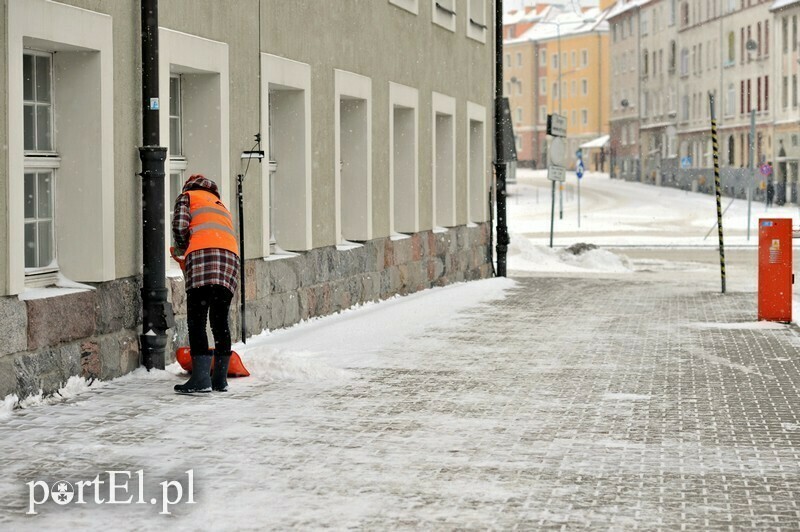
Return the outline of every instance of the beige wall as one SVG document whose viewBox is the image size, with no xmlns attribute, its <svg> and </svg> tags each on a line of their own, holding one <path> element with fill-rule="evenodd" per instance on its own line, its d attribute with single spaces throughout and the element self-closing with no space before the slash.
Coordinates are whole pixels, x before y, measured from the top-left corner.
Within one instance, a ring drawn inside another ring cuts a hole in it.
<svg viewBox="0 0 800 532">
<path fill-rule="evenodd" d="M 455 33 L 431 23 L 431 11 L 423 0 L 417 16 L 390 4 L 388 0 L 321 2 L 317 0 L 236 0 L 236 9 L 218 0 L 160 0 L 159 5 L 159 26 L 226 43 L 229 48 L 230 138 L 230 198 L 235 197 L 235 176 L 240 170 L 240 153 L 253 147 L 253 135 L 259 131 L 260 51 L 310 64 L 312 75 L 311 86 L 313 210 L 313 246 L 334 245 L 334 68 L 364 75 L 372 79 L 373 169 L 373 210 L 374 238 L 389 234 L 389 81 L 419 89 L 419 183 L 421 230 L 432 227 L 431 177 L 431 92 L 439 92 L 456 98 L 456 135 L 457 223 L 466 223 L 467 149 L 467 100 L 488 108 L 486 160 L 491 161 L 493 75 L 492 2 L 486 2 L 487 44 L 466 37 L 466 11 L 459 2 Z M 136 275 L 141 269 L 141 193 L 138 150 L 141 135 L 140 8 L 139 1 L 61 0 L 61 3 L 107 14 L 113 18 L 114 150 L 116 277 Z M 246 253 L 252 258 L 261 246 L 262 193 L 258 172 L 251 167 L 245 186 Z M 0 122 L 7 131 L 6 25 L 0 23 Z M 7 251 L 0 246 L 0 293 L 7 293 Z M 6 151 L 0 149 L 0 190 L 5 192 L 8 184 Z M 6 20 L 7 0 L 0 0 L 0 20 Z M 7 217 L 0 217 L 0 234 L 7 234 Z M 6 193 L 1 193 L 0 206 L 7 213 Z M 261 19 L 259 46 L 259 11 Z"/>
<path fill-rule="evenodd" d="M 312 72 L 311 84 L 313 211 L 313 246 L 334 244 L 334 69 L 348 71 L 372 78 L 373 190 L 374 237 L 387 236 L 389 231 L 389 102 L 388 83 L 395 82 L 419 89 L 419 182 L 421 229 L 432 228 L 431 150 L 431 92 L 438 92 L 456 98 L 456 136 L 457 222 L 463 224 L 467 221 L 466 202 L 467 160 L 466 129 L 466 101 L 470 100 L 491 109 L 493 93 L 493 61 L 491 36 L 484 45 L 465 36 L 466 9 L 458 9 L 455 34 L 431 22 L 431 11 L 423 1 L 416 16 L 383 0 L 366 3 L 351 0 L 334 2 L 262 0 L 262 51 L 309 64 Z M 491 21 L 490 3 L 486 2 L 487 20 Z M 487 141 L 487 160 L 491 160 L 491 144 Z"/>
<path fill-rule="evenodd" d="M 2 51 L 0 57 L 0 134 L 4 136 L 8 130 L 7 91 L 8 85 L 7 81 L 6 52 L 7 32 L 6 28 L 7 14 L 7 7 L 4 0 L 0 5 L 0 27 L 0 47 Z M 0 149 L 0 212 L 7 213 L 8 209 L 7 201 L 8 195 L 8 158 L 6 149 Z M 8 246 L 0 244 L 0 295 L 8 292 Z M 8 235 L 7 215 L 2 215 L 0 219 L 0 235 Z M 3 146 L 7 145 L 4 139 Z"/>
</svg>

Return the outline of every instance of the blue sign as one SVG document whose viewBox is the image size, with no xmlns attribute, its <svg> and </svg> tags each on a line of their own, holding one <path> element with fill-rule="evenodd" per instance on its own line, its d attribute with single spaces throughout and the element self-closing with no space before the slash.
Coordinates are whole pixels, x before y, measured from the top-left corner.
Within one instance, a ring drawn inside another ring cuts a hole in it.
<svg viewBox="0 0 800 532">
<path fill-rule="evenodd" d="M 579 179 L 583 177 L 585 170 L 585 168 L 582 160 L 579 160 L 576 166 L 576 174 L 578 178 Z"/>
<path fill-rule="evenodd" d="M 690 156 L 685 156 L 687 157 L 682 157 L 680 162 L 681 166 L 681 168 L 687 168 L 691 167 L 692 163 L 692 157 Z"/>
<path fill-rule="evenodd" d="M 580 147 L 576 152 L 576 158 L 580 160 L 581 158 L 582 160 L 582 150 Z"/>
</svg>

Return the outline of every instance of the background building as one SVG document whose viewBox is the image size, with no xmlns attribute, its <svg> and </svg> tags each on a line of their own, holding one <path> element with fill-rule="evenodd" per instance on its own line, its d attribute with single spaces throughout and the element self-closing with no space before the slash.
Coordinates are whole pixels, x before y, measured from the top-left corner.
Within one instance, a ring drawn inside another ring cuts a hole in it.
<svg viewBox="0 0 800 532">
<path fill-rule="evenodd" d="M 608 133 L 609 109 L 608 91 L 609 75 L 609 63 L 603 60 L 608 54 L 608 26 L 605 20 L 606 12 L 597 8 L 567 9 L 546 5 L 520 14 L 512 13 L 505 19 L 507 39 L 505 43 L 507 67 L 504 71 L 506 96 L 509 97 L 515 132 L 518 138 L 518 154 L 521 164 L 544 168 L 547 160 L 546 121 L 548 114 L 559 113 L 566 117 L 568 122 L 567 148 L 569 153 L 575 153 L 581 144 Z M 592 169 L 598 168 L 601 160 L 598 151 L 598 157 L 586 159 Z M 519 28 L 528 28 L 519 33 Z"/>
<path fill-rule="evenodd" d="M 317 1 L 240 0 L 235 10 L 215 0 L 161 0 L 159 7 L 161 142 L 168 150 L 165 218 L 185 176 L 200 172 L 217 181 L 227 205 L 235 205 L 235 176 L 246 169 L 240 154 L 254 147 L 257 132 L 271 163 L 251 163 L 244 185 L 248 322 L 252 334 L 367 301 L 491 274 L 488 235 L 493 89 L 493 4 L 485 0 L 422 2 L 417 0 Z M 141 143 L 140 2 L 0 0 L 0 69 L 0 120 L 5 150 L 0 151 L 0 208 L 8 215 L 0 219 L 0 312 L 4 341 L 0 349 L 0 396 L 52 391 L 74 373 L 107 378 L 129 371 L 139 364 L 141 257 L 141 197 L 137 145 Z M 169 278 L 170 297 L 178 319 L 167 349 L 187 343 L 182 279 L 173 262 Z"/>
</svg>

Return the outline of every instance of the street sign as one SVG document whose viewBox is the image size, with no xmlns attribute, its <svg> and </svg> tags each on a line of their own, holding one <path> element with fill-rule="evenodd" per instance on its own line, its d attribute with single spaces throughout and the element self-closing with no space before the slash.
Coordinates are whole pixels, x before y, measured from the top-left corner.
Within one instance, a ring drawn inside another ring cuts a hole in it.
<svg viewBox="0 0 800 532">
<path fill-rule="evenodd" d="M 582 160 L 582 149 L 580 148 L 576 151 L 575 155 L 577 159 Z"/>
<path fill-rule="evenodd" d="M 552 181 L 565 182 L 566 178 L 566 172 L 564 167 L 554 165 L 548 166 L 548 173 L 547 178 Z"/>
<path fill-rule="evenodd" d="M 768 164 L 764 164 L 760 166 L 759 170 L 762 175 L 766 177 L 767 177 L 771 175 L 773 171 L 772 167 Z"/>
<path fill-rule="evenodd" d="M 550 165 L 565 166 L 568 162 L 566 156 L 566 150 L 565 141 L 560 137 L 552 137 L 549 142 L 549 148 L 548 152 Z"/>
<path fill-rule="evenodd" d="M 576 167 L 576 174 L 579 180 L 583 177 L 585 170 L 585 168 L 582 160 L 579 159 L 577 164 Z"/>
<path fill-rule="evenodd" d="M 691 167 L 692 163 L 692 157 L 690 156 L 685 156 L 687 157 L 682 157 L 680 161 L 681 167 L 681 168 L 685 169 Z"/>
<path fill-rule="evenodd" d="M 546 131 L 547 135 L 559 137 L 567 137 L 567 121 L 566 117 L 555 114 L 550 114 L 547 118 L 547 127 Z"/>
</svg>

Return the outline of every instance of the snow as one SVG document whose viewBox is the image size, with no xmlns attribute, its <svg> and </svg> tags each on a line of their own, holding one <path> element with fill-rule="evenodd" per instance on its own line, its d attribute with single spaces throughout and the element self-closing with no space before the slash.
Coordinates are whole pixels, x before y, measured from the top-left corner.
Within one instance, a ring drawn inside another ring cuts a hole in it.
<svg viewBox="0 0 800 532">
<path fill-rule="evenodd" d="M 0 404 L 0 420 L 11 417 L 15 410 L 20 410 L 43 405 L 50 405 L 66 401 L 82 394 L 93 388 L 97 389 L 102 387 L 105 383 L 101 381 L 92 381 L 91 383 L 82 377 L 78 376 L 72 376 L 67 381 L 55 394 L 45 396 L 41 390 L 37 394 L 29 396 L 21 400 L 16 395 L 12 394 L 5 397 Z"/>
<path fill-rule="evenodd" d="M 512 234 L 508 254 L 508 258 L 511 269 L 529 272 L 588 272 L 592 271 L 622 273 L 629 273 L 633 271 L 629 261 L 626 257 L 601 249 L 596 249 L 575 255 L 564 249 L 554 249 L 541 245 L 536 245 L 531 241 L 519 235 Z"/>
<path fill-rule="evenodd" d="M 695 323 L 689 325 L 695 328 L 713 329 L 736 330 L 783 330 L 789 327 L 788 324 L 765 321 L 756 321 L 752 322 L 730 323 Z"/>
</svg>

